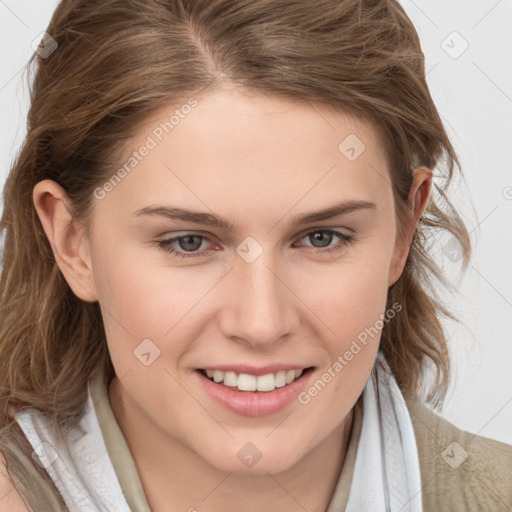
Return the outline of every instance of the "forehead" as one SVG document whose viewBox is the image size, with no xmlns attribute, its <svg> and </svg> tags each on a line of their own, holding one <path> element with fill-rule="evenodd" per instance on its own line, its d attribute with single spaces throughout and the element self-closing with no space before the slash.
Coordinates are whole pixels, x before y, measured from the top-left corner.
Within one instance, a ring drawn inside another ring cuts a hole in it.
<svg viewBox="0 0 512 512">
<path fill-rule="evenodd" d="M 262 213 L 270 207 L 274 215 L 279 209 L 283 214 L 298 203 L 305 211 L 309 205 L 318 205 L 319 201 L 333 203 L 342 199 L 370 200 L 379 203 L 391 198 L 390 182 L 384 151 L 375 128 L 361 120 L 340 112 L 329 111 L 324 107 L 273 97 L 248 95 L 236 89 L 213 91 L 160 109 L 139 128 L 135 136 L 128 141 L 118 167 L 125 170 L 107 195 L 107 202 L 126 214 L 154 203 L 193 207 L 209 207 L 214 210 Z"/>
</svg>

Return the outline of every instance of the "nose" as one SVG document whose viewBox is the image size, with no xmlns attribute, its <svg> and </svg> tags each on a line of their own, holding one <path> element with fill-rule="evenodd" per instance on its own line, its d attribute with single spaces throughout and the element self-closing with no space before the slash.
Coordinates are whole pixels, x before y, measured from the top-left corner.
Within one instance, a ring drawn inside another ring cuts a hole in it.
<svg viewBox="0 0 512 512">
<path fill-rule="evenodd" d="M 271 347 L 292 333 L 298 320 L 297 312 L 294 307 L 297 300 L 292 291 L 291 283 L 287 282 L 290 278 L 277 264 L 271 251 L 265 251 L 254 261 L 249 263 L 240 257 L 236 258 L 235 266 L 229 274 L 229 280 L 226 284 L 228 289 L 220 310 L 220 327 L 224 335 L 234 340 L 242 341 L 255 347 Z"/>
</svg>

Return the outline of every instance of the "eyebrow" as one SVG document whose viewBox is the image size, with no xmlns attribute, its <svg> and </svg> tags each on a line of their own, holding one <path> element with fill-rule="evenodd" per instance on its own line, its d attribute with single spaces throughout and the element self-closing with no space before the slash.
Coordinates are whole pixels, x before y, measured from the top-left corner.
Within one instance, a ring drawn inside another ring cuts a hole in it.
<svg viewBox="0 0 512 512">
<path fill-rule="evenodd" d="M 227 230 L 230 232 L 235 232 L 235 225 L 220 216 L 208 213 L 189 210 L 181 208 L 173 208 L 157 205 L 143 208 L 134 212 L 133 216 L 142 216 L 146 215 L 155 216 L 162 216 L 174 220 L 181 220 Z M 361 200 L 348 200 L 333 205 L 323 210 L 298 215 L 289 222 L 289 227 L 330 219 L 345 214 L 360 210 L 376 209 L 377 205 L 372 202 Z"/>
</svg>

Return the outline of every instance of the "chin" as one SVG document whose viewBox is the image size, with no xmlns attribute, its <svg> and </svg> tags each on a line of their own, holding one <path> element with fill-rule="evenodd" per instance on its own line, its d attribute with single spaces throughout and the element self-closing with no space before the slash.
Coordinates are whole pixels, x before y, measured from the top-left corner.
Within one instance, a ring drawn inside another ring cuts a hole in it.
<svg viewBox="0 0 512 512">
<path fill-rule="evenodd" d="M 257 449 L 258 441 L 254 443 L 248 442 L 238 443 L 234 451 L 232 447 L 221 453 L 216 454 L 209 453 L 207 457 L 202 457 L 206 462 L 211 465 L 222 471 L 243 475 L 241 474 L 252 475 L 277 474 L 286 471 L 296 464 L 301 458 L 303 454 L 303 450 L 298 451 L 298 447 L 304 445 L 299 443 L 294 446 L 289 447 L 289 450 L 285 450 L 282 445 L 277 449 L 268 447 L 268 441 L 265 448 Z M 232 455 L 227 456 L 228 450 Z"/>
</svg>

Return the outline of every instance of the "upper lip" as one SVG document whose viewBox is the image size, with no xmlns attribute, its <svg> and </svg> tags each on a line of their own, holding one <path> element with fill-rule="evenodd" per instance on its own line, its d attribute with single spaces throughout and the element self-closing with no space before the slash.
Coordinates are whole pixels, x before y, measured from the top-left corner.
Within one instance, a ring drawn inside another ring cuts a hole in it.
<svg viewBox="0 0 512 512">
<path fill-rule="evenodd" d="M 280 371 L 295 370 L 297 369 L 304 370 L 311 367 L 312 365 L 275 364 L 261 367 L 256 367 L 242 364 L 238 365 L 233 364 L 229 365 L 211 365 L 201 368 L 203 370 L 216 370 L 224 372 L 231 371 L 239 374 L 243 373 L 258 376 L 274 373 Z"/>
</svg>

